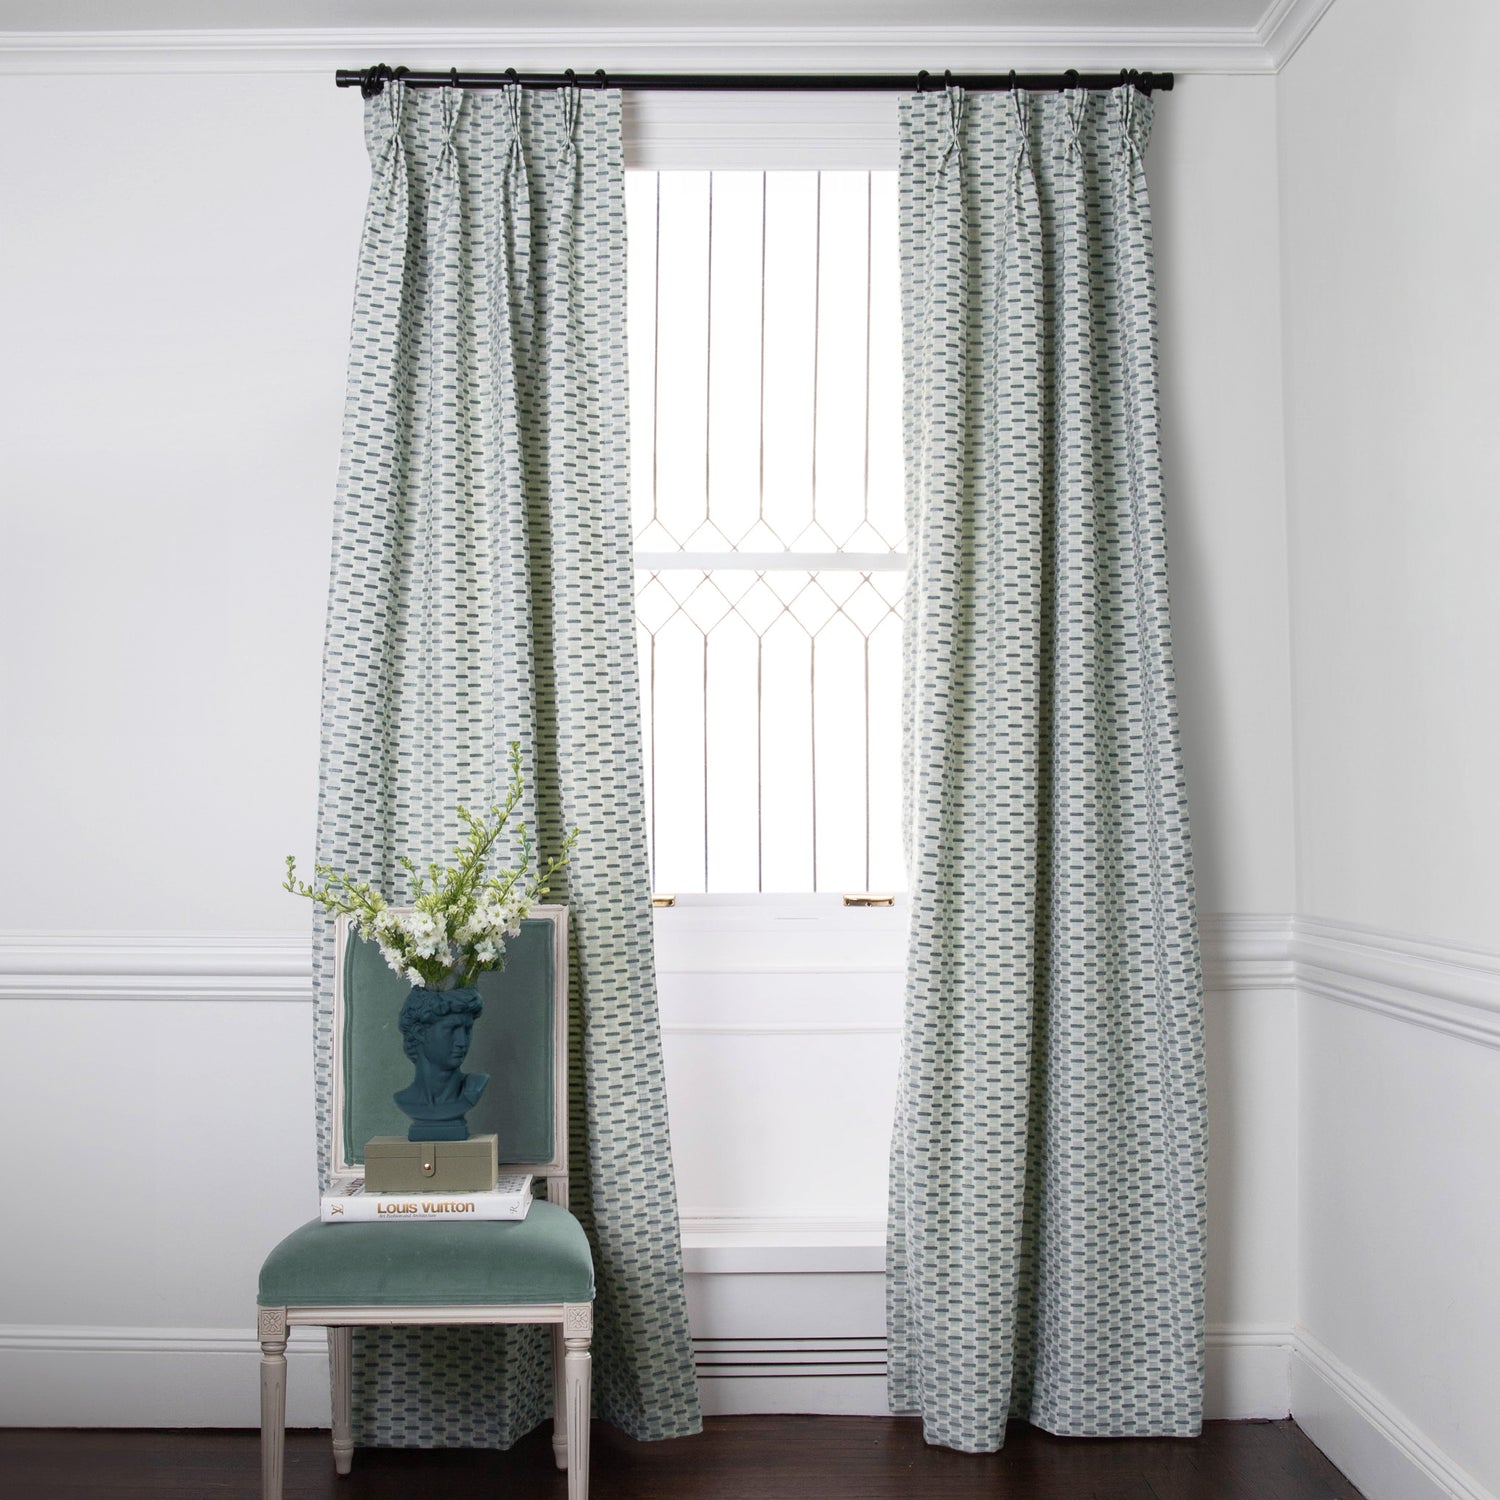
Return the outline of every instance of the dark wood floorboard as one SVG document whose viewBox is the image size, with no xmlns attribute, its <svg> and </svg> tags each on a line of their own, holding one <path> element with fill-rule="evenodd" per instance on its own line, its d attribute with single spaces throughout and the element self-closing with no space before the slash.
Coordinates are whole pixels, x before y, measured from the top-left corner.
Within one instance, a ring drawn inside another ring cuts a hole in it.
<svg viewBox="0 0 1500 1500">
<path fill-rule="evenodd" d="M 644 1445 L 597 1424 L 594 1431 L 591 1493 L 599 1500 L 909 1500 L 1270 1500 L 1362 1500 L 1356 1491 L 1291 1422 L 1207 1423 L 1200 1439 L 1059 1439 L 1015 1423 L 998 1455 L 965 1455 L 925 1445 L 915 1419 L 754 1416 L 708 1419 L 700 1436 Z M 259 1500 L 258 1436 L 255 1432 L 49 1430 L 0 1430 L 0 1495 L 6 1500 L 147 1500 Z M 334 1475 L 327 1432 L 293 1432 L 288 1436 L 285 1500 L 466 1500 L 483 1495 L 565 1500 L 566 1480 L 553 1467 L 548 1429 L 543 1428 L 508 1452 L 356 1450 L 353 1473 L 343 1480 Z"/>
</svg>

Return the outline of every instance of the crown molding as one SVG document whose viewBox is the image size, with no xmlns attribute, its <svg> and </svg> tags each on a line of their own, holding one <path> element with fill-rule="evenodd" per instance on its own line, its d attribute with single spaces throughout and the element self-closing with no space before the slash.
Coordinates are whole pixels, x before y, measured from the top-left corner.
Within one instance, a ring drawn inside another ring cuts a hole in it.
<svg viewBox="0 0 1500 1500">
<path fill-rule="evenodd" d="M 1258 27 L 1001 26 L 785 27 L 323 28 L 0 32 L 0 74 L 319 73 L 381 60 L 425 69 L 457 65 L 528 70 L 711 71 L 731 65 L 743 72 L 900 72 L 960 67 L 969 71 L 1048 70 L 1112 71 L 1119 68 L 1213 74 L 1266 74 L 1276 67 L 1263 37 L 1269 18 Z M 1303 10 L 1318 10 L 1328 0 L 1276 0 L 1276 36 Z"/>
<path fill-rule="evenodd" d="M 1256 29 L 1257 41 L 1271 63 L 1270 71 L 1279 72 L 1302 45 L 1332 4 L 1334 0 L 1271 0 L 1266 13 Z"/>
</svg>

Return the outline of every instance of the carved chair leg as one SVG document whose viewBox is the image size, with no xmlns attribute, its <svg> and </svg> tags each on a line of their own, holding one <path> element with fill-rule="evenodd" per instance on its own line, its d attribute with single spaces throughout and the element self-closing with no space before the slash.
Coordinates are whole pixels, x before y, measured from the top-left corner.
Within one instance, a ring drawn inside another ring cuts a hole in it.
<svg viewBox="0 0 1500 1500">
<path fill-rule="evenodd" d="M 589 1477 L 589 1457 L 591 1414 L 591 1364 L 592 1304 L 577 1304 L 564 1306 L 565 1375 L 567 1411 L 568 1500 L 587 1500 Z"/>
<path fill-rule="evenodd" d="M 568 1444 L 567 1388 L 565 1374 L 566 1345 L 562 1325 L 558 1324 L 551 1327 L 554 1394 L 554 1416 L 552 1444 L 556 1466 L 560 1470 L 568 1469 Z"/>
<path fill-rule="evenodd" d="M 260 1308 L 258 1316 L 258 1333 L 262 1355 L 260 1372 L 262 1500 L 282 1500 L 285 1435 L 287 1316 L 285 1308 Z"/>
<path fill-rule="evenodd" d="M 330 1366 L 332 1417 L 332 1446 L 336 1474 L 345 1475 L 351 1472 L 353 1450 L 352 1431 L 352 1351 L 353 1331 L 352 1327 L 328 1327 L 327 1332 Z"/>
</svg>

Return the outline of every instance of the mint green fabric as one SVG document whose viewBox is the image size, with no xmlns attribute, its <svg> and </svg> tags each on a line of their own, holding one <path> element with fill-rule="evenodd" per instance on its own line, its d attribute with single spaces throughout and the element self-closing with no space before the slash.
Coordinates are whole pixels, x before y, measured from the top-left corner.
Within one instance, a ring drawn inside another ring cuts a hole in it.
<svg viewBox="0 0 1500 1500">
<path fill-rule="evenodd" d="M 528 918 L 519 935 L 508 943 L 504 969 L 479 975 L 476 984 L 484 1007 L 463 1066 L 469 1073 L 488 1073 L 491 1082 L 466 1119 L 471 1134 L 496 1133 L 500 1162 L 521 1165 L 546 1163 L 553 1154 L 553 928 L 551 922 Z M 387 965 L 375 945 L 355 936 L 346 949 L 344 972 L 345 1020 L 343 1041 L 344 1127 L 351 1161 L 363 1162 L 363 1143 L 378 1135 L 406 1135 L 410 1122 L 395 1103 L 392 1094 L 410 1084 L 413 1068 L 404 1051 L 397 1018 L 411 985 Z"/>
<path fill-rule="evenodd" d="M 261 1270 L 258 1299 L 261 1306 L 364 1305 L 488 1305 L 591 1301 L 595 1292 L 589 1245 L 577 1220 L 565 1210 L 539 1200 L 521 1222 L 441 1222 L 325 1224 L 315 1220 L 294 1231 L 269 1254 Z"/>
<path fill-rule="evenodd" d="M 593 1384 L 596 1415 L 640 1439 L 696 1432 L 701 1422 L 687 1316 L 655 982 L 630 531 L 624 174 L 618 90 L 412 89 L 394 83 L 363 106 L 372 178 L 357 271 L 325 644 L 317 858 L 401 901 L 409 895 L 398 859 L 446 859 L 459 836 L 455 805 L 478 809 L 504 797 L 508 742 L 519 741 L 528 793 L 519 811 L 545 859 L 581 830 L 565 879 L 553 880 L 552 899 L 570 908 L 570 1205 L 591 1241 L 597 1273 Z M 551 1414 L 548 1342 L 523 1330 L 381 1330 L 355 1342 L 354 1433 L 362 1445 L 506 1447 Z M 314 925 L 316 1101 L 323 1173 L 331 1148 L 332 924 Z"/>
<path fill-rule="evenodd" d="M 1152 103 L 1129 86 L 1107 92 L 926 94 L 900 102 L 900 203 L 910 570 L 906 599 L 906 827 L 911 919 L 888 1229 L 889 1400 L 894 1411 L 919 1413 L 929 1442 L 977 1452 L 1000 1447 L 1009 1416 L 1067 1435 L 1194 1435 L 1203 1405 L 1206 1129 L 1201 983 L 1192 864 L 1171 660 L 1158 405 L 1151 225 L 1143 162 Z"/>
</svg>

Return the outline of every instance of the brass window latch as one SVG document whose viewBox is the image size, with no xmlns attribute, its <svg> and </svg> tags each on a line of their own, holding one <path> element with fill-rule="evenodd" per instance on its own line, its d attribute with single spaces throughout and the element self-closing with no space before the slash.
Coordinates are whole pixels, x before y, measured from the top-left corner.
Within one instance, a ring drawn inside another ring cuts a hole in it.
<svg viewBox="0 0 1500 1500">
<path fill-rule="evenodd" d="M 893 907 L 895 902 L 895 896 L 889 894 L 855 893 L 843 895 L 842 901 L 845 907 Z"/>
<path fill-rule="evenodd" d="M 675 894 L 654 894 L 652 898 L 652 907 L 658 909 L 665 909 L 675 907 L 677 898 Z"/>
</svg>

